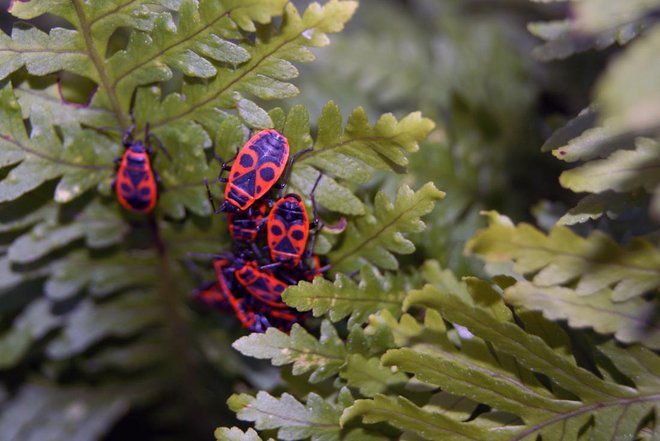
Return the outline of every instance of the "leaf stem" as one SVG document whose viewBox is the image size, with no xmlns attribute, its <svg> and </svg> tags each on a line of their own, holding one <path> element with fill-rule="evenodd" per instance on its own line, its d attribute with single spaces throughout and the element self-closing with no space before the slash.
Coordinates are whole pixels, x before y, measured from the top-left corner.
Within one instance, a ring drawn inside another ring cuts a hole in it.
<svg viewBox="0 0 660 441">
<path fill-rule="evenodd" d="M 174 349 L 175 364 L 181 380 L 177 384 L 184 400 L 187 416 L 190 427 L 200 439 L 208 438 L 208 430 L 213 427 L 211 420 L 202 402 L 204 391 L 195 374 L 196 364 L 190 341 L 190 332 L 178 307 L 178 301 L 174 295 L 177 285 L 172 274 L 167 249 L 160 233 L 159 225 L 155 216 L 152 213 L 149 217 L 149 222 L 153 237 L 155 247 L 158 253 L 159 286 L 158 291 L 170 341 Z"/>
<path fill-rule="evenodd" d="M 80 31 L 85 41 L 88 53 L 98 73 L 102 88 L 106 93 L 120 126 L 125 130 L 128 128 L 128 116 L 122 111 L 121 106 L 105 67 L 105 63 L 102 57 L 99 53 L 94 43 L 91 31 L 91 24 L 87 19 L 82 5 L 81 0 L 71 0 L 74 6 L 77 14 L 80 27 Z"/>
</svg>

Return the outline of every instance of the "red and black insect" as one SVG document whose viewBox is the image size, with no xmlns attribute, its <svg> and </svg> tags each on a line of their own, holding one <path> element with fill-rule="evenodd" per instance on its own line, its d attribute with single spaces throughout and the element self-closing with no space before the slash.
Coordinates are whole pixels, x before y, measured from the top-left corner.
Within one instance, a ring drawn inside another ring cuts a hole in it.
<svg viewBox="0 0 660 441">
<path fill-rule="evenodd" d="M 233 272 L 230 261 L 225 259 L 219 259 L 212 262 L 215 272 L 218 285 L 218 290 L 224 297 L 238 319 L 245 328 L 252 330 L 255 326 L 258 327 L 258 319 L 253 312 L 247 309 L 245 303 L 245 296 L 236 296 L 233 291 L 236 290 L 237 284 L 230 282 L 233 278 Z"/>
<path fill-rule="evenodd" d="M 269 202 L 262 197 L 254 203 L 247 211 L 232 212 L 228 213 L 228 227 L 230 235 L 237 241 L 245 244 L 255 243 L 261 231 L 267 220 L 267 214 L 269 206 Z"/>
<path fill-rule="evenodd" d="M 269 191 L 276 183 L 286 168 L 290 150 L 287 139 L 274 129 L 259 131 L 242 147 L 233 160 L 233 164 L 230 168 L 226 162 L 222 164 L 223 171 L 229 169 L 229 178 L 218 177 L 218 181 L 227 183 L 224 194 L 225 199 L 219 208 L 215 209 L 214 202 L 207 184 L 207 191 L 215 212 L 233 212 L 245 210 Z"/>
<path fill-rule="evenodd" d="M 234 273 L 237 280 L 251 296 L 271 307 L 282 309 L 290 309 L 283 301 L 281 296 L 288 285 L 275 277 L 274 275 L 266 272 L 259 269 L 255 261 L 242 262 L 240 258 L 235 261 L 236 268 Z"/>
<path fill-rule="evenodd" d="M 234 310 L 229 303 L 227 296 L 222 290 L 219 283 L 217 282 L 209 282 L 205 283 L 201 286 L 193 291 L 193 298 L 212 308 L 225 312 L 230 312 Z"/>
<path fill-rule="evenodd" d="M 298 265 L 305 252 L 309 235 L 310 225 L 306 209 L 301 197 L 297 194 L 291 193 L 276 201 L 268 216 L 267 229 L 267 241 L 272 262 L 280 262 L 288 266 L 294 266 Z"/>
<path fill-rule="evenodd" d="M 154 209 L 158 196 L 157 186 L 158 176 L 152 168 L 150 160 L 152 149 L 150 141 L 153 136 L 149 132 L 148 123 L 145 127 L 145 141 L 133 140 L 132 133 L 135 124 L 132 124 L 128 131 L 123 135 L 122 142 L 126 149 L 122 157 L 115 160 L 120 163 L 116 177 L 112 184 L 120 204 L 127 209 L 141 213 L 149 213 Z M 165 150 L 161 145 L 161 149 L 167 154 Z"/>
</svg>

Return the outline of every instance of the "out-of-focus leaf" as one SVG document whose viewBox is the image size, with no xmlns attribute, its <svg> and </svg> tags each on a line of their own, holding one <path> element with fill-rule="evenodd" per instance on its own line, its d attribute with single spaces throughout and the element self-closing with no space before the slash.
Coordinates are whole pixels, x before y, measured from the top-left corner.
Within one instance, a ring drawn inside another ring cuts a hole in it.
<svg viewBox="0 0 660 441">
<path fill-rule="evenodd" d="M 584 192 L 597 193 L 612 189 L 617 192 L 630 192 L 641 187 L 649 193 L 653 192 L 660 181 L 660 143 L 654 140 L 646 138 L 638 138 L 636 149 L 631 151 L 627 150 L 618 150 L 606 159 L 591 161 L 579 167 L 563 172 L 560 178 L 561 185 L 575 192 Z"/>
<path fill-rule="evenodd" d="M 118 255 L 108 258 L 93 259 L 85 252 L 70 253 L 66 258 L 55 263 L 52 268 L 51 274 L 44 288 L 46 294 L 50 299 L 59 300 L 71 297 L 86 287 L 92 295 L 104 296 L 123 288 L 154 284 L 156 280 L 154 270 L 156 263 L 154 258 L 143 254 L 127 255 Z M 92 266 L 95 271 L 81 271 L 81 268 L 87 268 Z"/>
<path fill-rule="evenodd" d="M 616 339 L 624 343 L 640 342 L 651 348 L 656 349 L 660 348 L 660 324 L 653 317 L 654 303 L 635 297 L 623 302 L 614 302 L 611 290 L 607 289 L 586 295 L 580 295 L 571 289 L 557 286 L 545 287 L 540 287 L 528 282 L 519 282 L 505 291 L 506 300 L 512 304 L 526 309 L 542 311 L 545 317 L 551 320 L 568 320 L 568 325 L 573 328 L 591 327 L 597 332 L 605 334 L 615 334 Z"/>
<path fill-rule="evenodd" d="M 47 352 L 50 357 L 56 359 L 62 359 L 81 352 L 101 339 L 111 336 L 128 336 L 156 321 L 160 312 L 153 308 L 154 301 L 149 294 L 128 293 L 106 303 L 96 304 L 90 300 L 83 300 L 67 318 L 61 335 L 49 344 Z"/>
<path fill-rule="evenodd" d="M 607 71 L 600 80 L 596 92 L 596 100 L 602 107 L 603 119 L 616 128 L 631 131 L 642 131 L 652 130 L 657 132 L 660 118 L 660 92 L 657 87 L 654 73 L 660 71 L 660 62 L 656 55 L 660 47 L 660 27 L 655 26 L 649 33 L 633 43 L 622 55 L 612 62 Z"/>
<path fill-rule="evenodd" d="M 254 429 L 250 428 L 244 432 L 237 427 L 228 428 L 222 427 L 215 430 L 214 435 L 217 441 L 262 441 L 262 439 Z"/>
<path fill-rule="evenodd" d="M 71 441 L 87 441 L 101 438 L 117 420 L 127 411 L 128 407 L 125 391 L 118 387 L 89 388 L 81 387 L 56 388 L 35 382 L 31 382 L 22 386 L 16 397 L 4 406 L 0 421 L 0 432 L 6 440 L 65 439 Z"/>
<path fill-rule="evenodd" d="M 30 232 L 26 233 L 15 240 L 9 249 L 10 261 L 24 263 L 32 262 L 55 250 L 68 245 L 73 241 L 84 238 L 89 246 L 95 248 L 101 248 L 119 242 L 127 231 L 127 227 L 117 211 L 108 208 L 96 201 L 90 204 L 81 211 L 72 222 L 61 224 L 57 218 L 50 218 L 35 226 Z"/>
<path fill-rule="evenodd" d="M 46 299 L 41 299 L 31 303 L 26 309 L 14 322 L 12 328 L 0 337 L 0 368 L 6 369 L 16 364 L 26 352 L 32 343 L 42 338 L 50 331 L 58 327 L 62 324 L 62 317 L 55 315 L 51 312 L 52 305 Z"/>
<path fill-rule="evenodd" d="M 488 262 L 502 262 L 513 261 L 515 271 L 525 275 L 529 274 L 534 284 L 540 287 L 549 287 L 577 282 L 575 292 L 579 295 L 589 295 L 608 287 L 613 287 L 612 296 L 613 301 L 623 301 L 643 294 L 660 286 L 660 252 L 648 242 L 641 240 L 636 240 L 627 247 L 621 247 L 606 234 L 596 231 L 586 238 L 582 238 L 563 225 L 554 227 L 547 236 L 530 225 L 522 223 L 515 227 L 509 219 L 490 212 L 489 216 L 490 226 L 486 229 L 479 231 L 466 245 L 466 251 L 482 256 Z"/>
</svg>

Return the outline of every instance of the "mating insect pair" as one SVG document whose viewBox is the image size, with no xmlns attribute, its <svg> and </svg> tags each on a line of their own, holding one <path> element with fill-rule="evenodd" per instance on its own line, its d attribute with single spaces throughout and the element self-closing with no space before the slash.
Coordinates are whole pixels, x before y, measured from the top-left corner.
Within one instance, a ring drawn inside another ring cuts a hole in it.
<svg viewBox="0 0 660 441">
<path fill-rule="evenodd" d="M 274 326 L 284 331 L 288 331 L 294 323 L 304 320 L 306 315 L 291 308 L 282 301 L 281 295 L 288 285 L 279 279 L 273 274 L 260 269 L 256 261 L 245 261 L 240 257 L 228 255 L 218 257 L 214 262 L 214 268 L 216 275 L 216 281 L 204 285 L 193 292 L 195 298 L 212 307 L 221 311 L 233 313 L 241 323 L 243 327 L 251 331 L 263 332 L 269 327 Z"/>
</svg>

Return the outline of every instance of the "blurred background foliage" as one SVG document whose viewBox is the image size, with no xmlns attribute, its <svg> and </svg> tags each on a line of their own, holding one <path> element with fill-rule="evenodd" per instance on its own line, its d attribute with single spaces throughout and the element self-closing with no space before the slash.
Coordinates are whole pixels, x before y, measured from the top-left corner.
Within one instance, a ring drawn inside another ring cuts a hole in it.
<svg viewBox="0 0 660 441">
<path fill-rule="evenodd" d="M 358 11 L 342 33 L 332 36 L 331 46 L 313 50 L 319 59 L 300 68 L 300 77 L 294 82 L 302 92 L 293 99 L 259 103 L 266 108 L 304 105 L 315 122 L 327 100 L 335 101 L 346 117 L 353 108 L 363 106 L 373 123 L 383 113 L 392 112 L 399 118 L 418 109 L 438 124 L 401 175 L 382 173 L 359 191 L 360 200 L 372 200 L 377 191 L 386 190 L 393 198 L 401 182 L 417 189 L 430 180 L 448 195 L 425 220 L 429 228 L 413 237 L 417 252 L 399 258 L 404 273 L 432 258 L 458 275 L 484 274 L 483 263 L 464 253 L 464 244 L 487 222 L 479 213 L 484 209 L 500 211 L 515 221 L 529 221 L 546 230 L 580 199 L 560 186 L 558 175 L 572 167 L 541 151 L 544 141 L 592 102 L 595 85 L 605 66 L 622 48 L 611 41 L 589 44 L 554 35 L 555 44 L 544 52 L 538 50 L 539 40 L 528 29 L 528 24 L 561 20 L 569 15 L 567 2 L 532 2 L 525 0 L 361 0 Z M 288 381 L 288 392 L 306 391 L 305 378 L 293 376 L 288 368 L 277 370 L 268 363 L 245 358 L 228 348 L 241 333 L 230 321 L 193 306 L 192 312 L 201 318 L 188 321 L 187 335 L 167 334 L 166 340 L 183 339 L 171 345 L 185 352 L 164 357 L 162 325 L 151 319 L 154 292 L 135 292 L 122 305 L 95 309 L 80 307 L 65 335 L 52 335 L 59 318 L 46 313 L 44 302 L 34 301 L 20 320 L 14 320 L 25 296 L 36 299 L 44 282 L 37 273 L 3 298 L 1 329 L 9 335 L 10 327 L 29 329 L 29 341 L 5 341 L 5 345 L 27 353 L 18 363 L 3 367 L 0 403 L 14 394 L 11 410 L 0 416 L 0 427 L 21 427 L 38 414 L 42 418 L 27 439 L 9 431 L 0 433 L 0 441 L 31 439 L 71 440 L 71 426 L 82 420 L 79 433 L 107 441 L 209 439 L 213 427 L 234 425 L 235 417 L 224 402 L 232 393 L 258 389 L 280 393 L 282 376 Z M 615 225 L 605 216 L 578 226 L 577 231 L 605 230 L 622 243 L 634 232 L 654 232 L 643 207 L 626 208 Z M 175 246 L 205 249 L 204 238 L 195 229 L 201 224 L 207 231 L 217 225 L 195 218 L 187 225 L 172 224 L 166 232 Z M 194 371 L 183 372 L 172 358 L 184 358 L 184 371 L 190 334 L 196 336 L 190 351 L 204 354 Z M 154 275 L 140 273 L 135 262 L 130 268 L 118 261 L 109 274 L 139 281 Z M 9 1 L 3 0 L 0 27 L 9 34 L 15 20 L 6 11 Z M 61 24 L 60 20 L 47 16 L 33 21 L 43 30 Z M 130 309 L 143 327 L 136 336 L 125 310 Z M 75 266 L 55 268 L 63 280 L 77 271 Z M 95 286 L 115 286 L 116 279 L 95 280 Z M 65 405 L 73 397 L 82 400 L 86 406 Z M 153 257 L 145 253 L 143 265 L 154 265 Z M 74 306 L 66 300 L 57 305 L 64 311 Z M 333 390 L 328 382 L 317 385 L 316 390 Z M 310 2 L 294 1 L 302 10 Z M 547 27 L 534 32 L 547 37 Z M 584 51 L 578 57 L 569 57 L 574 51 Z M 133 231 L 132 240 L 145 232 Z M 44 193 L 52 194 L 52 185 Z"/>
<path fill-rule="evenodd" d="M 372 118 L 384 112 L 392 112 L 399 116 L 418 109 L 439 124 L 424 144 L 420 153 L 412 156 L 407 175 L 397 179 L 418 185 L 432 180 L 439 189 L 451 189 L 444 200 L 427 219 L 431 227 L 419 235 L 415 261 L 432 258 L 463 275 L 479 273 L 479 263 L 463 255 L 463 243 L 485 222 L 478 213 L 485 209 L 496 209 L 519 221 L 534 219 L 533 207 L 543 200 L 553 201 L 554 205 L 541 210 L 548 226 L 565 205 L 571 206 L 574 196 L 559 187 L 556 177 L 562 168 L 558 161 L 541 153 L 539 147 L 552 131 L 588 105 L 590 91 L 609 54 L 593 52 L 576 59 L 542 63 L 531 55 L 538 41 L 527 29 L 528 22 L 564 17 L 568 8 L 565 3 L 537 4 L 525 1 L 506 1 L 365 0 L 345 31 L 334 38 L 331 46 L 318 51 L 319 60 L 302 68 L 300 87 L 303 93 L 281 105 L 304 104 L 314 115 L 329 98 L 336 101 L 343 110 L 363 106 Z M 397 184 L 380 181 L 373 188 L 397 188 Z"/>
</svg>

